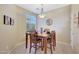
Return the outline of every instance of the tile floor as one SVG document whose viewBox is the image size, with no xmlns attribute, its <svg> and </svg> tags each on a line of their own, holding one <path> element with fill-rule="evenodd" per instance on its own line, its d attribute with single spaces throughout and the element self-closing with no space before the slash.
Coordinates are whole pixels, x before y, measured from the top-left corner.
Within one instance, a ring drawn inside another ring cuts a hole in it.
<svg viewBox="0 0 79 59">
<path fill-rule="evenodd" d="M 59 43 L 57 43 L 56 50 L 57 51 L 53 51 L 53 54 L 72 54 L 73 52 L 71 48 L 71 46 L 66 45 Z M 12 52 L 11 50 L 11 54 L 29 54 L 29 45 L 28 43 L 28 48 L 26 50 L 25 45 L 25 41 L 24 43 L 15 48 Z M 37 54 L 44 54 L 44 51 L 41 51 L 41 49 L 38 49 L 37 52 Z M 31 54 L 34 54 L 34 48 L 32 48 L 32 50 Z M 50 49 L 48 49 L 47 54 L 50 54 Z"/>
</svg>

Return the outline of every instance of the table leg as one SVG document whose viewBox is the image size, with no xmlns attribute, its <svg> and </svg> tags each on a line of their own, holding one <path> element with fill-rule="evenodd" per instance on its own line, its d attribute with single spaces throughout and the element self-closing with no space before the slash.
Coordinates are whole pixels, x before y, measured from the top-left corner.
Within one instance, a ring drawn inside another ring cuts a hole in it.
<svg viewBox="0 0 79 59">
<path fill-rule="evenodd" d="M 27 49 L 27 44 L 28 40 L 27 42 L 28 39 L 26 37 L 26 47 Z"/>
<path fill-rule="evenodd" d="M 47 38 L 44 38 L 44 52 L 46 55 L 47 51 Z"/>
<path fill-rule="evenodd" d="M 26 33 L 26 47 L 27 49 L 28 41 L 28 35 Z"/>
<path fill-rule="evenodd" d="M 41 49 L 43 52 L 44 48 L 44 43 L 43 45 L 44 41 L 42 37 L 41 45 Z"/>
</svg>

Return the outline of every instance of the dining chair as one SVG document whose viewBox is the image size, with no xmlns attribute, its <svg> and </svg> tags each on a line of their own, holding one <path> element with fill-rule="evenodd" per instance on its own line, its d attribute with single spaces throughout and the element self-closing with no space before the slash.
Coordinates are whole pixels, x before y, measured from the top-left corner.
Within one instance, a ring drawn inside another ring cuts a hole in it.
<svg viewBox="0 0 79 59">
<path fill-rule="evenodd" d="M 47 35 L 49 35 L 49 36 L 47 40 L 47 41 L 50 46 L 51 54 L 54 52 L 52 50 L 56 51 L 55 50 L 56 44 L 56 35 L 55 31 L 51 31 L 51 33 Z M 52 48 L 53 46 L 53 49 Z"/>
<path fill-rule="evenodd" d="M 52 31 L 53 35 L 53 49 L 55 52 L 56 42 L 56 32 L 54 31 Z"/>
<path fill-rule="evenodd" d="M 37 33 L 31 33 L 30 36 L 30 48 L 29 53 L 31 53 L 31 48 L 34 47 L 35 49 L 35 55 L 37 51 L 37 47 L 38 47 L 42 46 L 40 44 L 41 40 L 38 38 Z M 40 45 L 37 45 L 38 44 Z"/>
</svg>

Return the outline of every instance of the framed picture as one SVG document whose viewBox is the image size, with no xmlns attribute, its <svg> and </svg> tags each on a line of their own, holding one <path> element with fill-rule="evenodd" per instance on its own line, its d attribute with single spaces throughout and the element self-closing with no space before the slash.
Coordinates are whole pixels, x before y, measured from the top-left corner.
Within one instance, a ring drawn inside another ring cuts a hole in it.
<svg viewBox="0 0 79 59">
<path fill-rule="evenodd" d="M 49 18 L 46 20 L 46 24 L 49 26 L 53 24 L 53 20 Z"/>
<path fill-rule="evenodd" d="M 9 17 L 5 15 L 4 16 L 4 24 L 6 25 L 10 25 L 10 17 Z"/>
<path fill-rule="evenodd" d="M 7 25 L 14 25 L 14 19 L 11 18 L 11 17 L 4 15 L 4 24 Z"/>
<path fill-rule="evenodd" d="M 14 25 L 14 19 L 10 18 L 10 25 Z"/>
</svg>

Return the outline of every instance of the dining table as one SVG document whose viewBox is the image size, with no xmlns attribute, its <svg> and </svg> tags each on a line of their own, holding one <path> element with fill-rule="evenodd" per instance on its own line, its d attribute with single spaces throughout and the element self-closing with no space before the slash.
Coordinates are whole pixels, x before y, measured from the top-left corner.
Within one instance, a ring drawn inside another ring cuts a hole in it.
<svg viewBox="0 0 79 59">
<path fill-rule="evenodd" d="M 47 52 L 47 41 L 48 35 L 45 33 L 40 34 L 42 33 L 38 33 L 37 36 L 42 39 L 42 49 L 46 55 Z M 28 38 L 29 40 L 28 35 L 29 37 L 31 33 L 29 32 L 27 32 L 26 35 L 27 36 L 26 41 L 26 49 L 28 44 Z"/>
<path fill-rule="evenodd" d="M 47 43 L 48 35 L 45 33 L 41 33 L 43 34 L 38 34 L 38 38 L 39 36 L 42 40 L 42 50 L 44 50 L 45 55 L 47 52 Z"/>
</svg>

